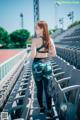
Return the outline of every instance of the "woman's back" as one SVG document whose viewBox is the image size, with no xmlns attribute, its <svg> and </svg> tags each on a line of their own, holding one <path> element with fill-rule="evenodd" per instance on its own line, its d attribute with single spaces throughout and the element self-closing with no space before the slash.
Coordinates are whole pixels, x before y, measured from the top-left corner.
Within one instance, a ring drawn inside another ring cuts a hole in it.
<svg viewBox="0 0 80 120">
<path fill-rule="evenodd" d="M 43 58 L 52 56 L 53 58 L 56 54 L 56 51 L 54 43 L 52 38 L 50 38 L 51 44 L 51 48 L 49 49 L 50 50 L 45 52 L 45 47 L 43 43 L 43 39 L 40 37 L 38 38 L 37 38 L 34 40 L 36 49 L 36 54 L 35 58 Z"/>
<path fill-rule="evenodd" d="M 48 57 L 48 52 L 45 52 L 45 47 L 43 43 L 43 40 L 40 36 L 38 39 L 37 37 L 35 41 L 36 45 L 36 58 L 42 58 L 45 57 L 43 58 Z"/>
</svg>

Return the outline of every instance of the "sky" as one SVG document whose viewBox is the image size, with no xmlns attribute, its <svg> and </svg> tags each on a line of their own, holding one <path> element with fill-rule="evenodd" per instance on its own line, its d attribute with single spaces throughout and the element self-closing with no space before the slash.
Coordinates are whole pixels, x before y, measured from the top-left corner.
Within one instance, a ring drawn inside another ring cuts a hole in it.
<svg viewBox="0 0 80 120">
<path fill-rule="evenodd" d="M 23 16 L 24 22 L 24 28 L 29 30 L 31 33 L 32 35 L 34 32 L 34 17 L 33 4 L 33 0 L 0 0 L 0 26 L 4 28 L 10 33 L 18 29 L 21 29 L 21 22 L 20 13 L 23 13 L 24 17 Z M 40 17 L 40 20 L 44 20 L 48 23 L 49 29 L 54 29 L 57 23 L 58 27 L 62 27 L 61 26 L 59 23 L 59 19 L 62 18 L 63 18 L 64 22 L 64 29 L 65 29 L 71 24 L 71 20 L 67 17 L 67 14 L 72 11 L 74 11 L 74 21 L 79 20 L 80 20 L 80 0 L 39 0 Z M 56 2 L 60 4 L 57 5 L 55 4 Z"/>
</svg>

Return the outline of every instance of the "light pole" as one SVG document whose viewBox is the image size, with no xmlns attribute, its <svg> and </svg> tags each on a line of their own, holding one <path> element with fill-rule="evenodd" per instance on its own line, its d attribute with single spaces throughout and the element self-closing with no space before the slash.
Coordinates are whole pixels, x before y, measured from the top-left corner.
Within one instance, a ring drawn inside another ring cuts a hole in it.
<svg viewBox="0 0 80 120">
<path fill-rule="evenodd" d="M 21 28 L 23 28 L 23 13 L 20 13 L 21 21 Z"/>
<path fill-rule="evenodd" d="M 58 8 L 60 4 L 60 3 L 56 1 L 54 2 L 55 8 L 54 6 L 55 10 L 55 28 L 58 28 L 58 16 L 57 18 L 58 14 Z"/>
<path fill-rule="evenodd" d="M 67 16 L 68 16 L 71 21 L 72 19 L 72 24 L 74 21 L 74 11 L 70 12 L 69 12 Z"/>
<path fill-rule="evenodd" d="M 39 0 L 33 0 L 34 13 L 34 27 L 35 29 L 35 25 L 38 20 L 39 22 L 40 17 L 39 10 Z"/>
<path fill-rule="evenodd" d="M 62 26 L 63 29 L 64 27 L 64 19 L 62 18 L 60 18 L 59 21 Z"/>
</svg>

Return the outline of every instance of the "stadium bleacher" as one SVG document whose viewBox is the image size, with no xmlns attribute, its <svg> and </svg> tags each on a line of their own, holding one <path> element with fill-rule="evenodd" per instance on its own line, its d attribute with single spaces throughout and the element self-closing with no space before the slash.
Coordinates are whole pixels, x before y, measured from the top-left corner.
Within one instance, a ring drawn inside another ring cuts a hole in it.
<svg viewBox="0 0 80 120">
<path fill-rule="evenodd" d="M 59 37 L 54 39 L 56 45 L 57 53 L 60 57 L 64 58 L 66 61 L 71 62 L 69 63 L 73 65 L 77 68 L 80 69 L 80 63 L 79 59 L 80 53 L 80 25 L 76 27 L 74 27 L 72 28 L 67 30 L 67 31 L 64 32 L 66 33 L 62 33 L 61 37 L 57 36 Z M 59 39 L 58 41 L 56 40 Z"/>
<path fill-rule="evenodd" d="M 79 109 L 80 99 L 80 70 L 76 69 L 73 65 L 71 65 L 62 58 L 58 56 L 51 58 L 48 59 L 51 61 L 53 73 L 52 86 L 52 92 L 51 90 L 52 98 L 52 108 L 54 112 L 54 115 L 52 119 L 59 120 L 69 120 L 73 119 L 74 120 L 78 120 L 80 119 L 79 115 L 80 107 Z M 43 120 L 50 119 L 46 117 L 46 114 L 40 114 L 39 111 L 39 106 L 36 97 L 36 87 L 34 82 L 32 73 L 31 69 L 31 65 L 32 63 L 26 61 L 24 65 L 23 71 L 22 72 L 15 85 L 4 107 L 3 112 L 8 112 L 10 120 L 35 120 L 40 119 L 38 120 Z M 45 95 L 43 100 L 45 105 Z"/>
</svg>

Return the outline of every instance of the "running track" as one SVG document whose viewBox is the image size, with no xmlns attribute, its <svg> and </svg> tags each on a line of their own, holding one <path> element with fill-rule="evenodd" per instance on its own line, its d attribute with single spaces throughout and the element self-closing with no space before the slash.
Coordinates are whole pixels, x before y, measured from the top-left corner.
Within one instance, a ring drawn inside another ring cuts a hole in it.
<svg viewBox="0 0 80 120">
<path fill-rule="evenodd" d="M 0 64 L 12 57 L 16 55 L 18 53 L 22 51 L 24 49 L 19 49 L 15 50 L 0 50 Z"/>
</svg>

